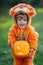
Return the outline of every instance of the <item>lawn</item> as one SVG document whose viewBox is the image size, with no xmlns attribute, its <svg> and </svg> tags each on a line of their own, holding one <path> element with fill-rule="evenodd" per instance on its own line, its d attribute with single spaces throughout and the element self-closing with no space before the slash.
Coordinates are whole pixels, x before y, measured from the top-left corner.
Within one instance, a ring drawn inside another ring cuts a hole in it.
<svg viewBox="0 0 43 65">
<path fill-rule="evenodd" d="M 13 65 L 13 56 L 11 52 L 11 49 L 8 45 L 8 41 L 7 43 L 8 37 L 9 28 L 12 26 L 13 22 L 10 16 L 8 15 L 1 15 L 0 18 L 0 65 Z M 39 34 L 39 38 L 37 50 L 35 57 L 34 62 L 35 65 L 43 65 L 43 8 L 36 8 L 37 14 L 36 15 L 32 20 L 32 24 L 30 24 L 34 27 L 35 27 L 36 30 Z"/>
</svg>

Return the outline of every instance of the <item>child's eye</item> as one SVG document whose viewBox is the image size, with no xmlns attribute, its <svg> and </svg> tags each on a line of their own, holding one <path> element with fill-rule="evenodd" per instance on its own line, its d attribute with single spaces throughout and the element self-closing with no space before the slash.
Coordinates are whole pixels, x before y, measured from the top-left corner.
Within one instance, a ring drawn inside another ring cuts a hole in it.
<svg viewBox="0 0 43 65">
<path fill-rule="evenodd" d="M 20 21 L 21 21 L 21 18 L 17 19 Z"/>
<path fill-rule="evenodd" d="M 27 19 L 24 19 L 24 21 L 27 21 Z"/>
</svg>

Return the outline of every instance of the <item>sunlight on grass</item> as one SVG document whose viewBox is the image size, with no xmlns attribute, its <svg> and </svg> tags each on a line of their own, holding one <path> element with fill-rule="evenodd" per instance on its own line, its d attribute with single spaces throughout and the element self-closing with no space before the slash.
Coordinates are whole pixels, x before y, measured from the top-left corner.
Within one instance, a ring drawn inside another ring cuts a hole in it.
<svg viewBox="0 0 43 65">
<path fill-rule="evenodd" d="M 42 13 L 43 13 L 43 8 L 36 8 L 37 10 L 35 11 Z"/>
<path fill-rule="evenodd" d="M 1 28 L 5 28 L 11 26 L 13 24 L 11 22 L 13 21 L 7 21 L 9 22 L 6 21 L 5 23 L 1 24 L 0 25 Z"/>
<path fill-rule="evenodd" d="M 41 26 L 40 22 L 36 22 L 38 23 L 33 23 L 33 25 L 31 26 L 37 27 L 37 28 Z"/>
</svg>

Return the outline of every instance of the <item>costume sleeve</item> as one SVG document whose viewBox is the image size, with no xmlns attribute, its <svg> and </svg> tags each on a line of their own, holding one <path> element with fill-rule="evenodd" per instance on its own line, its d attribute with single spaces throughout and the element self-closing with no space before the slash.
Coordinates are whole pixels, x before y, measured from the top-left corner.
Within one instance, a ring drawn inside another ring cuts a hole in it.
<svg viewBox="0 0 43 65">
<path fill-rule="evenodd" d="M 16 41 L 16 38 L 15 31 L 14 27 L 11 27 L 8 34 L 8 45 L 11 45 L 11 43 Z"/>
<path fill-rule="evenodd" d="M 28 37 L 28 41 L 30 44 L 30 48 L 36 50 L 37 49 L 38 41 L 39 34 L 33 29 L 31 29 L 31 30 Z"/>
</svg>

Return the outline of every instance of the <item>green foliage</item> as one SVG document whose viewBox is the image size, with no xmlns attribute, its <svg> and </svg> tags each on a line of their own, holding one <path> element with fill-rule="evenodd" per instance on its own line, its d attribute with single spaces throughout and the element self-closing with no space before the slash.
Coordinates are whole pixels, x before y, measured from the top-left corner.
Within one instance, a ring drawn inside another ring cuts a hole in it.
<svg viewBox="0 0 43 65">
<path fill-rule="evenodd" d="M 0 7 L 7 7 L 5 6 L 10 7 L 11 7 L 19 3 L 25 3 L 30 4 L 36 7 L 37 6 L 42 6 L 43 8 L 43 0 L 4 0 L 4 3 L 3 0 L 0 0 Z"/>
<path fill-rule="evenodd" d="M 13 22 L 10 16 L 6 15 L 8 16 L 4 15 L 1 15 L 0 18 L 0 65 L 13 65 L 13 56 L 11 50 L 11 49 L 8 45 L 8 41 L 7 43 L 8 39 L 8 36 L 9 28 L 12 26 Z M 38 8 L 36 9 L 37 13 L 35 17 L 33 17 L 32 22 L 31 26 L 32 24 L 33 28 L 34 26 L 36 30 L 39 34 L 39 40 L 37 50 L 35 57 L 34 62 L 35 65 L 43 65 L 43 8 Z"/>
</svg>

